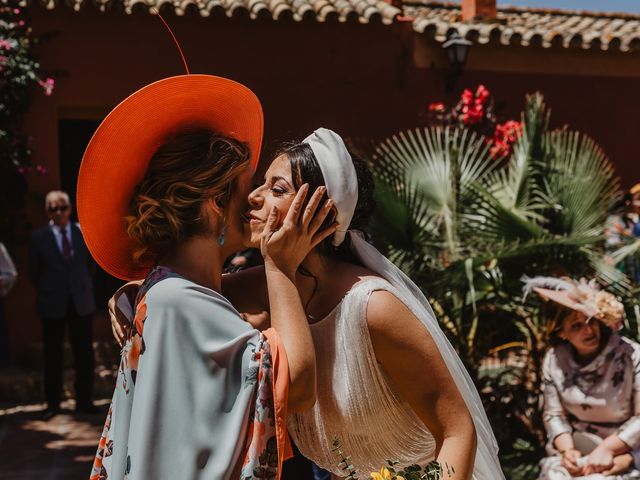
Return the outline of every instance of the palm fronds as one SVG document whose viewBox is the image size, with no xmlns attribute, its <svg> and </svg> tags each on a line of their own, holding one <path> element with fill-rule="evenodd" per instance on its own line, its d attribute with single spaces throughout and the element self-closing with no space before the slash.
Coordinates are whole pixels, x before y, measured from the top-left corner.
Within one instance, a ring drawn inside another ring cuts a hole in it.
<svg viewBox="0 0 640 480">
<path fill-rule="evenodd" d="M 550 114 L 540 94 L 528 96 L 522 119 L 522 131 L 508 158 L 496 162 L 489 153 L 490 142 L 462 128 L 429 128 L 400 133 L 382 142 L 375 150 L 373 165 L 378 186 L 376 224 L 378 238 L 387 246 L 390 258 L 415 280 L 430 300 L 442 326 L 475 380 L 480 383 L 480 362 L 489 355 L 519 348 L 526 359 L 525 366 L 509 370 L 510 382 L 502 383 L 495 379 L 481 379 L 490 383 L 487 398 L 500 391 L 500 402 L 488 401 L 489 410 L 508 401 L 511 423 L 504 431 L 514 431 L 533 445 L 539 445 L 543 436 L 539 405 L 540 371 L 543 355 L 555 325 L 547 319 L 540 300 L 531 295 L 524 299 L 521 277 L 542 275 L 595 276 L 601 284 L 621 297 L 627 306 L 627 328 L 640 331 L 640 308 L 633 297 L 637 292 L 624 274 L 613 266 L 622 258 L 640 253 L 640 242 L 633 243 L 606 257 L 603 244 L 604 223 L 614 203 L 620 196 L 620 188 L 611 163 L 598 145 L 586 135 L 566 129 L 549 131 Z M 494 421 L 503 422 L 503 413 Z"/>
<path fill-rule="evenodd" d="M 625 295 L 631 290 L 623 274 L 604 261 L 601 235 L 608 212 L 619 195 L 619 185 L 611 164 L 597 144 L 585 135 L 567 130 L 549 131 L 549 113 L 540 94 L 527 96 L 527 104 L 522 116 L 522 133 L 506 162 L 496 162 L 489 154 L 490 145 L 486 139 L 463 128 L 435 127 L 402 132 L 382 142 L 376 149 L 373 163 L 377 186 L 377 235 L 387 246 L 390 258 L 415 279 L 440 310 L 442 320 L 459 350 L 466 352 L 468 366 L 483 353 L 471 352 L 475 347 L 468 339 L 475 338 L 481 311 L 521 292 L 521 275 L 596 275 L 602 283 Z"/>
<path fill-rule="evenodd" d="M 436 128 L 403 132 L 385 141 L 378 146 L 375 157 L 376 175 L 379 185 L 383 185 L 379 192 L 378 204 L 389 202 L 393 207 L 380 209 L 379 221 L 383 226 L 396 221 L 395 214 L 401 214 L 404 226 L 397 242 L 389 243 L 393 250 L 413 242 L 405 234 L 417 234 L 426 247 L 420 253 L 433 255 L 444 263 L 460 257 L 461 235 L 478 217 L 470 212 L 467 208 L 475 196 L 473 184 L 484 179 L 497 167 L 490 157 L 487 144 L 480 136 L 463 129 L 435 127 Z M 406 211 L 399 208 L 398 201 L 406 205 Z M 407 226 L 410 220 L 415 227 Z"/>
<path fill-rule="evenodd" d="M 612 165 L 600 147 L 589 137 L 578 132 L 560 130 L 547 134 L 547 140 L 550 146 L 550 154 L 546 162 L 542 164 L 545 196 L 550 209 L 547 215 L 550 230 L 557 234 L 599 234 L 608 215 L 620 194 L 620 186 Z"/>
</svg>

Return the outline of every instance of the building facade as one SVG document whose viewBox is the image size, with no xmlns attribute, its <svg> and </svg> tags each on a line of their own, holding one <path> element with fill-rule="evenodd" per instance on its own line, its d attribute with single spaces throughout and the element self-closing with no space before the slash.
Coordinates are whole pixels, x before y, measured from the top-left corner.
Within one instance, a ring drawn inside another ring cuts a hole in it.
<svg viewBox="0 0 640 480">
<path fill-rule="evenodd" d="M 634 142 L 638 128 L 640 61 L 640 16 L 520 9 L 495 9 L 495 1 L 464 0 L 464 12 L 459 5 L 424 2 L 387 3 L 383 0 L 50 0 L 29 2 L 35 35 L 47 38 L 34 51 L 44 71 L 56 77 L 56 89 L 51 97 L 37 96 L 24 125 L 36 144 L 35 160 L 48 167 L 50 175 L 30 179 L 28 218 L 33 225 L 44 223 L 43 197 L 50 189 L 63 188 L 73 195 L 81 154 L 96 127 L 107 112 L 130 93 L 155 80 L 185 72 L 180 55 L 153 8 L 159 8 L 180 41 L 190 71 L 230 77 L 252 88 L 262 101 L 265 114 L 264 160 L 270 157 L 284 140 L 300 139 L 319 126 L 329 127 L 353 139 L 381 139 L 400 130 L 425 125 L 427 104 L 438 101 L 454 104 L 462 88 L 485 84 L 495 96 L 501 118 L 518 118 L 527 92 L 542 91 L 552 110 L 554 126 L 568 125 L 591 135 L 607 152 L 627 186 L 640 180 L 635 165 L 640 154 L 640 142 Z M 34 293 L 26 278 L 26 244 L 12 248 L 21 278 L 6 302 L 13 363 L 28 364 L 31 346 L 40 340 L 40 328 L 33 305 Z M 454 31 L 471 42 L 468 60 L 460 75 L 453 78 L 442 45 Z M 96 318 L 96 335 L 109 336 L 110 332 L 104 313 Z M 117 283 L 103 275 L 100 302 Z"/>
</svg>

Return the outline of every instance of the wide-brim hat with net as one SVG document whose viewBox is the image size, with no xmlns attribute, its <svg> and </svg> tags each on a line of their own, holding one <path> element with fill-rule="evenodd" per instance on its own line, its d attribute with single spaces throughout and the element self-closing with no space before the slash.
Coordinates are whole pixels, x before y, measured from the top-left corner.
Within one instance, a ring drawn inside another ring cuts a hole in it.
<svg viewBox="0 0 640 480">
<path fill-rule="evenodd" d="M 561 278 L 540 276 L 535 278 L 523 277 L 525 296 L 532 291 L 536 292 L 544 301 L 551 301 L 567 308 L 581 312 L 589 319 L 595 318 L 614 330 L 621 328 L 624 318 L 624 306 L 614 295 L 600 288 L 595 280 L 588 281 L 584 279 L 578 281 L 565 277 Z"/>
<path fill-rule="evenodd" d="M 182 75 L 164 79 L 146 86 L 129 96 L 110 112 L 95 132 L 84 154 L 79 173 L 77 189 L 77 210 L 85 241 L 93 257 L 102 268 L 113 276 L 126 280 L 143 278 L 153 265 L 133 262 L 134 243 L 126 233 L 125 217 L 129 214 L 129 204 L 136 187 L 143 179 L 150 160 L 160 146 L 175 134 L 197 128 L 210 129 L 245 143 L 250 149 L 250 166 L 256 170 L 263 136 L 263 111 L 257 96 L 247 87 L 232 80 L 210 75 Z"/>
</svg>

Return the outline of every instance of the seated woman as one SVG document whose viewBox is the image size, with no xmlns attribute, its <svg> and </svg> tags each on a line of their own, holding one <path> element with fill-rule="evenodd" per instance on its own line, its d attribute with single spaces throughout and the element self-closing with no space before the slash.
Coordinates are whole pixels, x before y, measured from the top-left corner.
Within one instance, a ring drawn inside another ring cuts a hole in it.
<svg viewBox="0 0 640 480">
<path fill-rule="evenodd" d="M 569 279 L 539 277 L 526 280 L 526 292 L 534 291 L 546 300 L 552 301 L 557 325 L 554 344 L 545 357 L 543 364 L 544 422 L 548 437 L 547 457 L 542 460 L 539 480 L 562 480 L 576 478 L 593 480 L 606 478 L 620 480 L 640 478 L 640 473 L 635 461 L 640 450 L 640 345 L 618 334 L 624 315 L 623 305 L 611 294 L 597 289 L 595 282 L 576 282 Z"/>
</svg>

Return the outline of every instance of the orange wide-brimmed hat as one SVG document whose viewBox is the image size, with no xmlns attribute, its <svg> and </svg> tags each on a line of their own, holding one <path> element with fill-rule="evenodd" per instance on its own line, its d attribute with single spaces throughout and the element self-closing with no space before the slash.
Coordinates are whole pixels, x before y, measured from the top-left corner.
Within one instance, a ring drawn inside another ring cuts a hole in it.
<svg viewBox="0 0 640 480">
<path fill-rule="evenodd" d="M 157 81 L 137 91 L 120 103 L 103 121 L 93 136 L 84 154 L 79 173 L 77 189 L 77 211 L 86 244 L 97 263 L 110 274 L 124 280 L 142 279 L 153 265 L 133 263 L 132 253 L 134 245 L 126 232 L 125 218 L 129 213 L 129 204 L 136 186 L 143 180 L 149 161 L 161 145 L 173 135 L 194 128 L 208 128 L 247 144 L 250 150 L 250 164 L 254 171 L 257 166 L 263 135 L 263 114 L 260 101 L 250 89 L 229 79 L 208 75 L 183 75 Z"/>
</svg>

